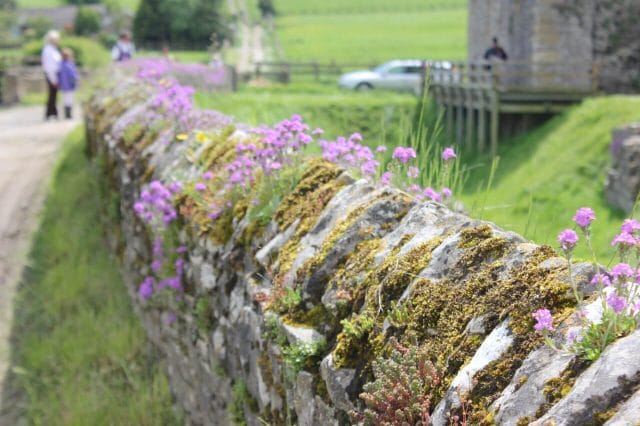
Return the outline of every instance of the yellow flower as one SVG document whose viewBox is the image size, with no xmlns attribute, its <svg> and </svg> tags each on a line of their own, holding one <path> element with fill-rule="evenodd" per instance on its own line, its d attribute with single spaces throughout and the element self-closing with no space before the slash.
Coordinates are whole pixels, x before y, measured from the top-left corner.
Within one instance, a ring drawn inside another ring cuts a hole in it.
<svg viewBox="0 0 640 426">
<path fill-rule="evenodd" d="M 209 138 L 203 133 L 202 132 L 198 132 L 196 135 L 196 141 L 200 143 L 203 143 L 208 142 Z"/>
<path fill-rule="evenodd" d="M 188 138 L 188 134 L 184 133 L 181 133 L 176 135 L 176 139 L 180 141 L 184 141 Z"/>
</svg>

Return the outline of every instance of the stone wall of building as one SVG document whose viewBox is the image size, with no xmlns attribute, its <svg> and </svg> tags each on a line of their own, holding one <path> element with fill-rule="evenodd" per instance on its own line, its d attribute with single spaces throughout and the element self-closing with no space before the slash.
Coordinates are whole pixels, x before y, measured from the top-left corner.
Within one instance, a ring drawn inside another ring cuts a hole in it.
<svg viewBox="0 0 640 426">
<path fill-rule="evenodd" d="M 111 242 L 148 335 L 165 361 L 175 399 L 184 410 L 189 424 L 222 425 L 245 422 L 249 425 L 274 424 L 326 425 L 355 423 L 349 412 L 363 409 L 363 386 L 374 378 L 373 361 L 388 358 L 395 349 L 419 346 L 434 359 L 441 379 L 433 386 L 430 407 L 432 425 L 449 425 L 451 415 L 471 412 L 471 424 L 536 424 L 589 425 L 605 413 L 609 425 L 635 424 L 640 421 L 638 406 L 640 331 L 615 342 L 591 365 L 578 362 L 574 355 L 551 350 L 533 329 L 532 311 L 545 305 L 559 318 L 552 338 L 560 346 L 577 324 L 566 262 L 548 247 L 535 245 L 490 223 L 475 220 L 433 202 L 417 202 L 400 190 L 355 179 L 330 164 L 317 159 L 307 162 L 305 175 L 283 199 L 268 224 L 260 224 L 238 207 L 223 221 L 187 220 L 190 207 L 182 200 L 172 239 L 186 248 L 183 292 L 176 298 L 143 300 L 138 294 L 138 285 L 150 271 L 155 235 L 134 213 L 133 205 L 148 181 L 199 176 L 203 171 L 201 159 L 226 157 L 236 144 L 252 137 L 243 125 L 210 125 L 202 142 L 171 138 L 154 128 L 122 127 L 131 120 L 130 112 L 150 104 L 138 82 L 122 83 L 93 96 L 85 111 L 88 146 L 110 206 L 107 212 L 112 225 Z M 592 267 L 578 263 L 572 270 L 580 289 L 589 295 Z"/>
<path fill-rule="evenodd" d="M 640 31 L 637 20 L 640 15 L 640 3 L 633 0 L 612 1 L 608 0 L 469 0 L 469 48 L 468 57 L 470 61 L 481 60 L 484 52 L 490 44 L 492 36 L 497 36 L 509 55 L 509 59 L 503 66 L 508 85 L 542 89 L 589 91 L 595 89 L 611 92 L 637 92 L 640 88 Z"/>
</svg>

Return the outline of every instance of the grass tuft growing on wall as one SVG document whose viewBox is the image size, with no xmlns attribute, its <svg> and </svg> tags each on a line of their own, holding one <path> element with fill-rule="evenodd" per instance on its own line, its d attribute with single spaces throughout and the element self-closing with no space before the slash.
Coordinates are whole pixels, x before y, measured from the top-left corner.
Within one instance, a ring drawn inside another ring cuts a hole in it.
<svg viewBox="0 0 640 426">
<path fill-rule="evenodd" d="M 151 355 L 141 325 L 133 310 L 117 266 L 105 243 L 105 227 L 101 220 L 101 205 L 98 197 L 96 181 L 85 156 L 82 131 L 78 127 L 66 140 L 45 204 L 42 219 L 32 246 L 29 265 L 17 294 L 15 325 L 13 331 L 13 388 L 20 397 L 15 404 L 28 424 L 58 425 L 161 425 L 181 424 L 173 410 L 167 380 L 158 363 Z"/>
</svg>

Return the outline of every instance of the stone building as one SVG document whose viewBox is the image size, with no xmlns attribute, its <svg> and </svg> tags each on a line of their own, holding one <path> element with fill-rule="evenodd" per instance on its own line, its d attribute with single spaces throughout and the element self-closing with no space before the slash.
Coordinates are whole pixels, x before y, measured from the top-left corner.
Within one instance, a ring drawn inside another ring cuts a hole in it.
<svg viewBox="0 0 640 426">
<path fill-rule="evenodd" d="M 640 1 L 636 0 L 469 0 L 469 61 L 481 60 L 493 37 L 497 37 L 509 56 L 508 62 L 499 66 L 504 68 L 503 74 L 509 86 L 519 86 L 527 89 L 560 90 L 586 92 L 597 90 L 608 92 L 636 92 L 640 91 L 640 13 Z"/>
</svg>

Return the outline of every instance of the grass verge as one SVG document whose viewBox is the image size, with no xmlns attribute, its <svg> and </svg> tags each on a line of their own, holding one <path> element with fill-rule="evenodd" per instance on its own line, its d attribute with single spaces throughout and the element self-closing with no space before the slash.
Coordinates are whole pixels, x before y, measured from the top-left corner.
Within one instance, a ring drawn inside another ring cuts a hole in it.
<svg viewBox="0 0 640 426">
<path fill-rule="evenodd" d="M 40 226 L 36 233 L 30 255 L 30 261 L 16 298 L 12 361 L 13 367 L 13 385 L 19 397 L 18 408 L 28 424 L 63 425 L 168 425 L 180 423 L 173 411 L 167 380 L 157 361 L 151 356 L 142 327 L 134 312 L 116 264 L 104 242 L 106 228 L 101 219 L 101 206 L 97 191 L 97 184 L 84 153 L 83 129 L 78 128 L 70 134 L 64 145 L 45 204 Z"/>
<path fill-rule="evenodd" d="M 468 161 L 472 168 L 465 200 L 468 207 L 476 206 L 471 215 L 492 221 L 504 228 L 515 231 L 536 242 L 557 246 L 556 236 L 563 229 L 572 226 L 571 218 L 578 208 L 588 206 L 596 210 L 597 218 L 593 225 L 594 247 L 601 262 L 607 264 L 615 253 L 609 242 L 618 231 L 625 214 L 607 204 L 604 192 L 604 183 L 611 157 L 609 150 L 612 129 L 640 120 L 640 97 L 611 96 L 589 99 L 558 116 L 539 128 L 504 143 L 499 147 L 500 163 L 491 189 L 486 193 L 477 190 L 486 183 L 490 168 L 490 159 L 485 157 Z M 588 256 L 582 246 L 577 255 Z"/>
</svg>

